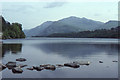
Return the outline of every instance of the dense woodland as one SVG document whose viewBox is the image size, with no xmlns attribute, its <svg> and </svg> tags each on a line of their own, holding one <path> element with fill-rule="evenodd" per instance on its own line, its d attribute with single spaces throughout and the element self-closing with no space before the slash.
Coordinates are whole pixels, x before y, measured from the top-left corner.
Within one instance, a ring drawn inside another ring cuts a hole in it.
<svg viewBox="0 0 120 80">
<path fill-rule="evenodd" d="M 47 36 L 48 37 L 62 37 L 75 38 L 120 38 L 120 31 L 119 33 L 120 29 L 120 26 L 117 26 L 119 27 L 108 29 L 110 30 L 106 29 L 100 29 L 92 31 L 84 31 L 76 33 L 64 33 L 66 34 L 61 33 L 57 33 Z"/>
<path fill-rule="evenodd" d="M 25 35 L 23 31 L 22 30 L 22 25 L 18 23 L 14 23 L 10 24 L 9 22 L 5 21 L 5 20 L 1 15 L 0 17 L 2 19 L 0 19 L 2 23 L 1 22 L 2 26 L 1 24 L 2 28 L 2 30 L 3 36 L 2 34 L 2 39 L 12 39 L 21 38 L 25 38 Z"/>
</svg>

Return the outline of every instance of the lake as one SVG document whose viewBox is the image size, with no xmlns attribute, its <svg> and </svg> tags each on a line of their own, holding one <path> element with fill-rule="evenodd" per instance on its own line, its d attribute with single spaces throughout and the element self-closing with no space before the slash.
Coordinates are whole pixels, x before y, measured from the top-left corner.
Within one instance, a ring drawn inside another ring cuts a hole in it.
<svg viewBox="0 0 120 80">
<path fill-rule="evenodd" d="M 4 64 L 5 64 L 10 61 L 16 61 L 17 58 L 24 58 L 28 60 L 24 62 L 16 62 L 19 64 L 27 64 L 28 66 L 23 68 L 23 73 L 21 74 L 16 74 L 12 73 L 12 71 L 8 69 L 3 70 L 2 73 L 2 77 L 5 78 L 117 78 L 118 76 L 118 62 L 112 62 L 115 60 L 119 61 L 118 60 L 118 45 L 119 47 L 118 41 L 117 39 L 93 38 L 28 38 L 24 39 L 15 39 L 3 40 L 3 46 L 2 44 L 3 49 L 2 53 L 2 57 L 0 57 L 0 58 Z M 59 68 L 58 68 L 54 71 L 48 70 L 36 71 L 34 70 L 32 71 L 25 69 L 34 65 L 38 66 L 41 64 L 54 64 L 52 65 L 68 63 L 75 61 L 90 61 L 91 63 L 90 65 L 86 66 L 87 65 L 82 65 L 78 68 L 63 67 Z M 99 63 L 100 60 L 104 62 L 103 63 Z"/>
</svg>

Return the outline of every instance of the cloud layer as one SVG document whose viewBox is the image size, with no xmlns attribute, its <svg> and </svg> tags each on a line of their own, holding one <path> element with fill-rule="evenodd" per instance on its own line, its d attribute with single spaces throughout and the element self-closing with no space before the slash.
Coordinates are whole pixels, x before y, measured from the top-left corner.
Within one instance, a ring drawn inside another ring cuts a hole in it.
<svg viewBox="0 0 120 80">
<path fill-rule="evenodd" d="M 45 7 L 44 5 L 44 8 L 51 8 L 60 7 L 64 5 L 65 4 L 67 3 L 65 2 L 50 2 L 52 3 L 48 3 Z"/>
</svg>

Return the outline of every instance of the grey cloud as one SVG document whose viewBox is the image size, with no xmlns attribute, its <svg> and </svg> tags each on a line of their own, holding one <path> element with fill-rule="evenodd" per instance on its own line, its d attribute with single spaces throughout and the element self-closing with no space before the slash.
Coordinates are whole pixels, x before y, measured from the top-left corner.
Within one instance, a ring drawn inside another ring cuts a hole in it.
<svg viewBox="0 0 120 80">
<path fill-rule="evenodd" d="M 60 7 L 64 5 L 65 4 L 67 3 L 65 2 L 52 2 L 47 4 L 45 4 L 47 5 L 43 7 L 46 8 L 51 8 Z"/>
</svg>

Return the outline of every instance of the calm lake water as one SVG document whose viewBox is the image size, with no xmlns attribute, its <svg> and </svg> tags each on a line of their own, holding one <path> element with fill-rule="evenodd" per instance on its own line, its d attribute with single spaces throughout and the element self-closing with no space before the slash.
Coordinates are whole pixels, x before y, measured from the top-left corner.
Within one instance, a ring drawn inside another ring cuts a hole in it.
<svg viewBox="0 0 120 80">
<path fill-rule="evenodd" d="M 29 38 L 25 39 L 18 39 L 8 40 L 4 40 L 3 43 L 2 48 L 3 46 L 2 56 L 0 59 L 2 59 L 2 61 L 5 65 L 8 61 L 16 61 L 17 58 L 25 58 L 28 60 L 25 62 L 16 62 L 19 64 L 27 64 L 28 66 L 23 68 L 24 72 L 21 74 L 16 74 L 12 73 L 12 71 L 7 69 L 3 70 L 2 75 L 3 78 L 117 78 L 118 76 L 118 63 L 116 62 L 112 62 L 113 60 L 117 60 L 118 62 L 118 40 L 116 39 L 104 39 L 96 38 L 98 39 L 86 38 Z M 66 67 L 58 68 L 54 71 L 49 70 L 37 71 L 30 71 L 25 68 L 30 67 L 34 65 L 38 66 L 41 64 L 62 64 L 70 62 L 74 62 L 72 61 L 89 61 L 92 63 L 88 66 L 86 66 L 84 65 L 79 68 L 73 69 L 75 68 Z M 103 61 L 103 63 L 99 63 L 99 59 Z"/>
</svg>

